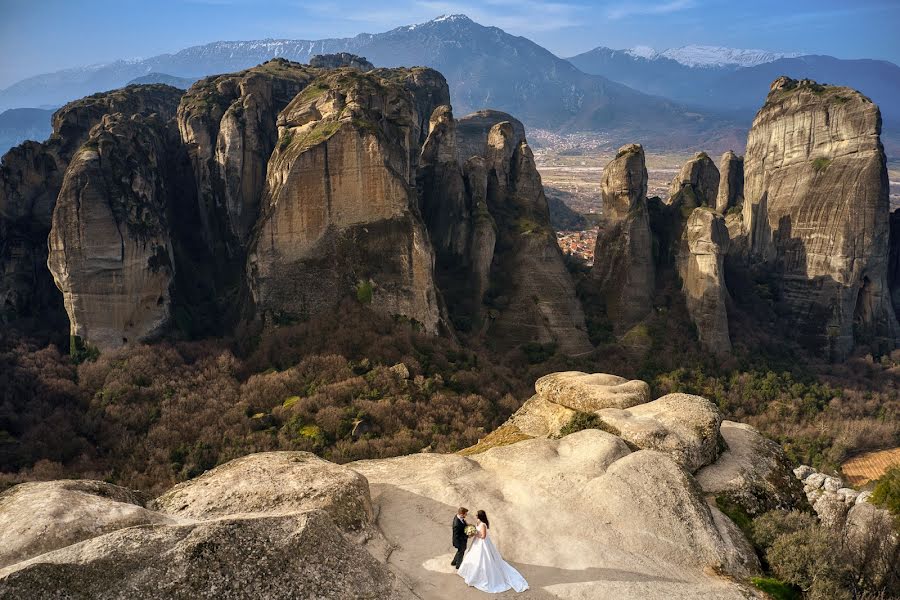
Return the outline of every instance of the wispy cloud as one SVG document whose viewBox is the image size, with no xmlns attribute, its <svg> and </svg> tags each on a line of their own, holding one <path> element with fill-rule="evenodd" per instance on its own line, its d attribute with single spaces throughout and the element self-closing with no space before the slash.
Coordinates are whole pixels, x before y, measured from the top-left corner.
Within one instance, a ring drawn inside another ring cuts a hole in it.
<svg viewBox="0 0 900 600">
<path fill-rule="evenodd" d="M 672 13 L 692 8 L 696 5 L 696 0 L 670 0 L 661 3 L 643 2 L 634 2 L 619 4 L 609 9 L 606 14 L 607 18 L 611 20 L 617 20 L 632 16 L 641 15 L 659 15 Z"/>
</svg>

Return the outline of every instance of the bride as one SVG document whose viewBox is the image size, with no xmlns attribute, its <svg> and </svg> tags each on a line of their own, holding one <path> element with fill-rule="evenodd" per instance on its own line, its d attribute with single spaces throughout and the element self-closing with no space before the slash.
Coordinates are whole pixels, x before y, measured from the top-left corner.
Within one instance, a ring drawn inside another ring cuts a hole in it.
<svg viewBox="0 0 900 600">
<path fill-rule="evenodd" d="M 470 549 L 466 554 L 458 570 L 458 574 L 463 577 L 467 584 L 485 592 L 496 593 L 505 591 L 511 588 L 518 592 L 528 590 L 528 584 L 522 575 L 514 568 L 505 562 L 491 540 L 488 536 L 489 522 L 484 510 L 478 510 L 477 515 L 475 538 Z"/>
</svg>

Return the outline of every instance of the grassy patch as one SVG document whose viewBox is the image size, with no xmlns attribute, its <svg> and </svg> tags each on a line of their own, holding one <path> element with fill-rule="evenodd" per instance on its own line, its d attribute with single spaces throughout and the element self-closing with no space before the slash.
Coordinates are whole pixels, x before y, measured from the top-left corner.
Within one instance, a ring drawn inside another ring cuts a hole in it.
<svg viewBox="0 0 900 600">
<path fill-rule="evenodd" d="M 833 159 L 823 157 L 819 157 L 812 161 L 812 166 L 816 173 L 820 173 L 824 171 L 831 163 Z"/>
<path fill-rule="evenodd" d="M 373 287 L 370 281 L 360 281 L 357 286 L 356 295 L 358 301 L 363 304 L 371 304 L 373 297 Z"/>
<path fill-rule="evenodd" d="M 503 425 L 480 440 L 473 446 L 463 449 L 457 453 L 463 456 L 468 456 L 481 453 L 495 447 L 510 445 L 517 442 L 532 439 L 532 436 L 522 433 L 518 428 L 513 425 Z"/>
<path fill-rule="evenodd" d="M 719 495 L 715 497 L 716 504 L 720 511 L 730 518 L 741 530 L 748 539 L 752 539 L 752 520 L 748 513 L 738 504 L 726 496 Z"/>
<path fill-rule="evenodd" d="M 755 587 L 764 592 L 775 600 L 802 600 L 802 593 L 797 587 L 774 578 L 759 577 L 755 577 L 750 580 Z"/>
</svg>

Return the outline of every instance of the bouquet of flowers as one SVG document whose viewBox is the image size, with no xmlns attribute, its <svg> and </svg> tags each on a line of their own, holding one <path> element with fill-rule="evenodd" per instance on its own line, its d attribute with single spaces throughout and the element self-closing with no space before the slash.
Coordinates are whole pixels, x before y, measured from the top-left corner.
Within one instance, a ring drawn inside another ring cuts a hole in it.
<svg viewBox="0 0 900 600">
<path fill-rule="evenodd" d="M 465 527 L 464 532 L 467 537 L 472 537 L 476 534 L 477 530 L 475 526 L 470 524 Z"/>
</svg>

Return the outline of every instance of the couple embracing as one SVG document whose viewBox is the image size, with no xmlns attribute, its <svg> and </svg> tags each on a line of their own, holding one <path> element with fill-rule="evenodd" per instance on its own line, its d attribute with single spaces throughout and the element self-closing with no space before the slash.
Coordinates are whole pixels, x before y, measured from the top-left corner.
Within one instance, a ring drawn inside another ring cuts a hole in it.
<svg viewBox="0 0 900 600">
<path fill-rule="evenodd" d="M 514 589 L 517 593 L 528 589 L 528 584 L 522 575 L 514 568 L 504 561 L 489 536 L 489 520 L 484 510 L 478 510 L 475 525 L 471 525 L 466 521 L 468 510 L 461 506 L 453 521 L 452 530 L 453 545 L 457 551 L 451 564 L 464 579 L 467 584 L 485 592 L 496 593 Z M 469 536 L 474 538 L 471 548 L 466 554 L 467 544 Z"/>
</svg>

